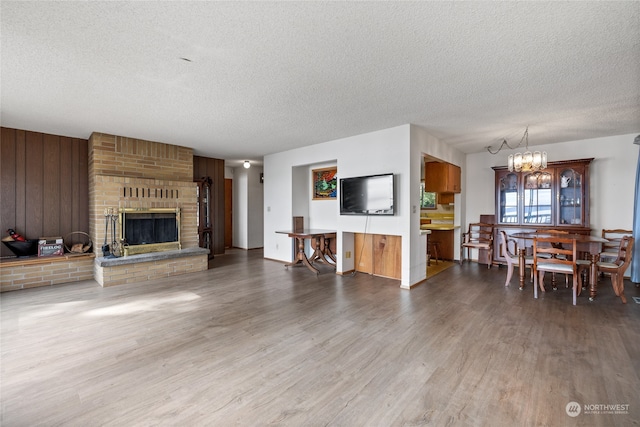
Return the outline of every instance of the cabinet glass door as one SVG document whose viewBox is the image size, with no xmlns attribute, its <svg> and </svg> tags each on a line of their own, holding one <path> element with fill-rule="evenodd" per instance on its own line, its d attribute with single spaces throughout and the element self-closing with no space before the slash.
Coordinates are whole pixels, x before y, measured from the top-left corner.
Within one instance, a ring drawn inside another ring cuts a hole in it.
<svg viewBox="0 0 640 427">
<path fill-rule="evenodd" d="M 551 225 L 553 223 L 552 212 L 552 189 L 551 187 L 552 177 L 551 173 L 545 172 L 535 172 L 523 174 L 523 211 L 522 222 L 526 224 Z"/>
<path fill-rule="evenodd" d="M 583 177 L 581 173 L 572 168 L 566 168 L 560 170 L 558 177 L 559 193 L 558 209 L 559 211 L 559 224 L 566 225 L 582 225 L 583 221 L 583 201 L 580 199 L 583 193 L 582 189 Z"/>
<path fill-rule="evenodd" d="M 518 173 L 508 173 L 499 179 L 499 215 L 498 219 L 499 223 L 508 224 L 518 223 L 518 214 L 519 210 L 518 199 Z"/>
</svg>

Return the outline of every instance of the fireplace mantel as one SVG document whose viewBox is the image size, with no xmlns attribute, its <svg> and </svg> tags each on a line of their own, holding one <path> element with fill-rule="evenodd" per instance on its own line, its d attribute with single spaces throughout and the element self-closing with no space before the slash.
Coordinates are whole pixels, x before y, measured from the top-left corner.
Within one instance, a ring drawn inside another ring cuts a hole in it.
<svg viewBox="0 0 640 427">
<path fill-rule="evenodd" d="M 209 249 L 199 248 L 191 248 L 187 249 L 148 253 L 132 255 L 124 257 L 96 257 L 95 260 L 96 265 L 103 267 L 110 267 L 135 264 L 145 262 L 158 261 L 165 260 L 176 259 L 201 255 L 209 255 Z"/>
</svg>

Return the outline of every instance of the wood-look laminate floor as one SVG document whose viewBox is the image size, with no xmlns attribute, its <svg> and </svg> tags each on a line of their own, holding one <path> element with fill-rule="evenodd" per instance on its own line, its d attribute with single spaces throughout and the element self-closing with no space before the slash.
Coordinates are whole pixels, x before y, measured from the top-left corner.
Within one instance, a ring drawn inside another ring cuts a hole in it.
<svg viewBox="0 0 640 427">
<path fill-rule="evenodd" d="M 632 301 L 640 292 L 627 281 L 628 305 L 620 304 L 606 278 L 596 302 L 589 303 L 585 295 L 572 307 L 570 290 L 549 291 L 534 301 L 531 287 L 519 292 L 516 278 L 509 288 L 503 286 L 506 270 L 467 263 L 450 268 L 409 291 L 400 289 L 397 282 L 360 273 L 353 276 L 337 276 L 325 265 L 317 277 L 303 267 L 285 269 L 281 263 L 263 259 L 262 251 L 234 251 L 215 258 L 209 271 L 131 285 L 102 288 L 92 281 L 1 294 L 1 426 L 259 426 L 268 424 L 290 426 L 627 426 L 640 424 L 640 306 Z M 572 418 L 565 411 L 570 402 L 577 402 L 582 413 Z"/>
<path fill-rule="evenodd" d="M 444 261 L 442 260 L 437 262 L 433 261 L 430 263 L 432 264 L 427 266 L 427 281 L 433 277 L 443 271 L 459 263 L 458 262 L 452 261 Z"/>
</svg>

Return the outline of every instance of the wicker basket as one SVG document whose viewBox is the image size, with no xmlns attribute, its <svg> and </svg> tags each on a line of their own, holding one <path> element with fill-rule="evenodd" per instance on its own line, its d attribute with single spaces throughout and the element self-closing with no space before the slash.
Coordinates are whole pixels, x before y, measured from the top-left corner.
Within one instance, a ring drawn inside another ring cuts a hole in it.
<svg viewBox="0 0 640 427">
<path fill-rule="evenodd" d="M 65 236 L 63 240 L 66 251 L 70 253 L 81 254 L 90 252 L 92 248 L 92 242 L 89 235 L 85 232 L 75 231 L 77 232 L 72 232 Z"/>
</svg>

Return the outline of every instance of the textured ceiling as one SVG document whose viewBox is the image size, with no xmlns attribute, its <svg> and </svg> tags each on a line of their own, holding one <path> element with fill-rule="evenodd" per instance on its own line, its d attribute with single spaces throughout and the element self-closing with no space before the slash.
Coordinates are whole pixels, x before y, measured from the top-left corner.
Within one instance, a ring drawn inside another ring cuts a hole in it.
<svg viewBox="0 0 640 427">
<path fill-rule="evenodd" d="M 1 117 L 3 126 L 83 138 L 96 131 L 193 147 L 196 154 L 234 161 L 259 160 L 266 154 L 409 123 L 417 124 L 439 139 L 466 153 L 479 152 L 505 138 L 516 144 L 528 124 L 530 145 L 640 132 L 640 2 L 110 2 L 15 2 L 1 1 Z"/>
</svg>

